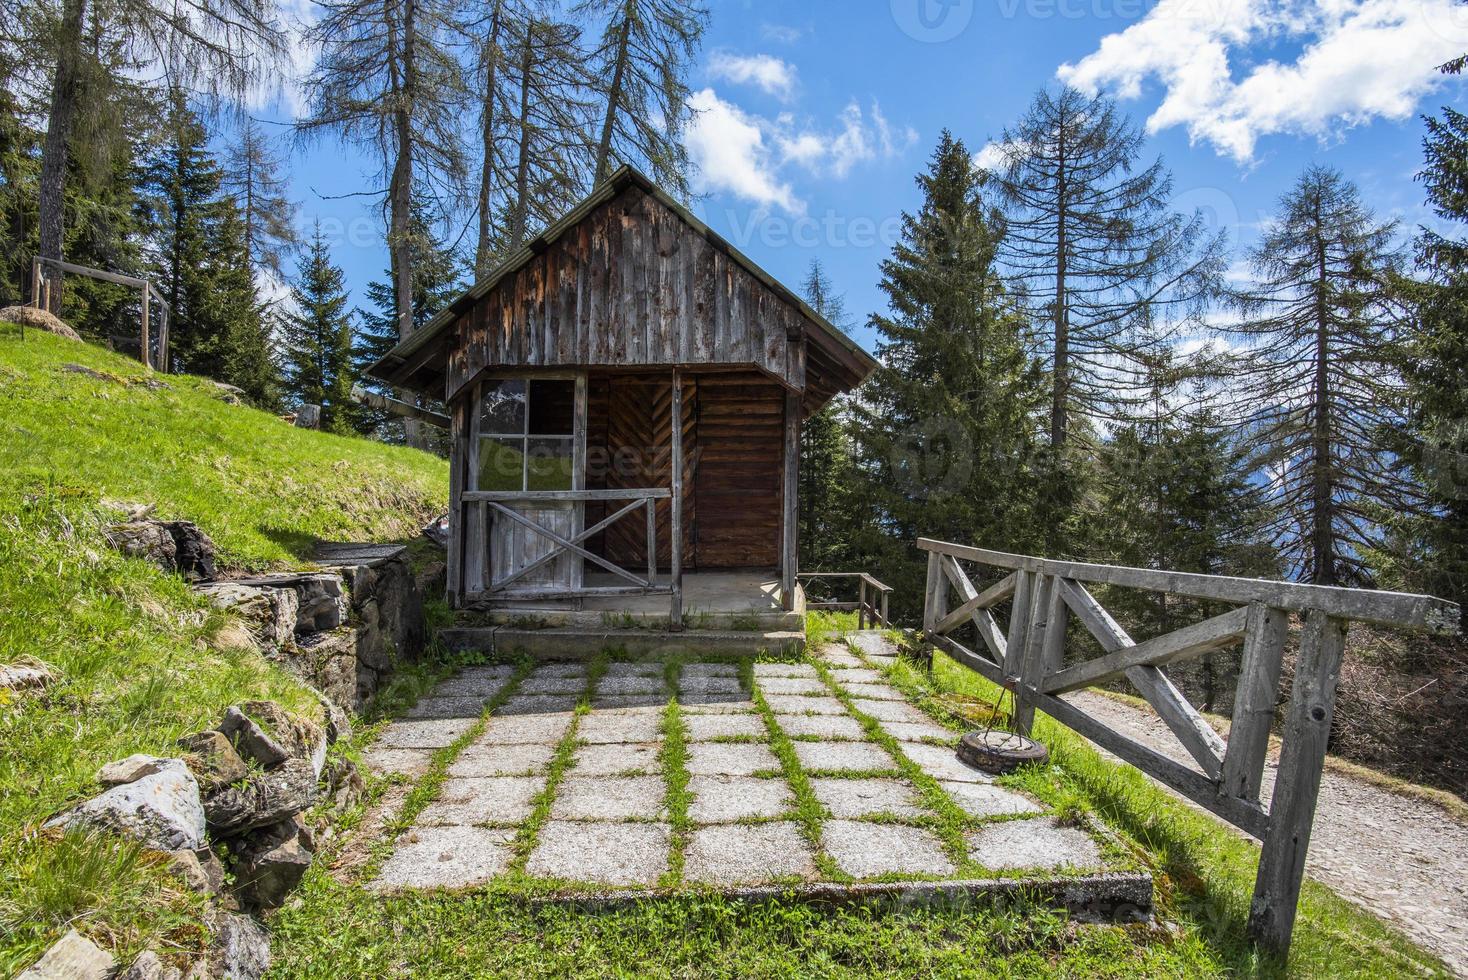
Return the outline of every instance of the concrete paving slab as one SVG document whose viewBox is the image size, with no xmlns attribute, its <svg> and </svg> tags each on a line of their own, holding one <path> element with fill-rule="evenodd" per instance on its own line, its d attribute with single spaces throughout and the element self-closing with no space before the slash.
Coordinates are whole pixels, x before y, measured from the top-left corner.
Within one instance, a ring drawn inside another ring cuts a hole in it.
<svg viewBox="0 0 1468 980">
<path fill-rule="evenodd" d="M 572 774 L 559 784 L 550 817 L 557 820 L 657 820 L 666 818 L 666 786 L 661 776 L 585 776 Z"/>
<path fill-rule="evenodd" d="M 879 746 L 870 742 L 794 742 L 793 747 L 802 768 L 809 772 L 827 771 L 832 772 L 881 772 L 897 770 L 897 763 Z"/>
<path fill-rule="evenodd" d="M 601 698 L 620 695 L 664 695 L 666 691 L 665 679 L 660 675 L 633 675 L 629 676 L 604 676 L 597 682 L 596 697 Z"/>
<path fill-rule="evenodd" d="M 491 777 L 451 778 L 444 781 L 438 798 L 423 810 L 416 821 L 420 826 L 492 824 L 513 824 L 521 822 L 530 816 L 535 796 L 544 789 L 547 780 L 542 776 L 527 777 Z"/>
<path fill-rule="evenodd" d="M 915 723 L 932 722 L 931 717 L 907 701 L 898 701 L 876 700 L 864 698 L 852 698 L 852 706 L 856 711 L 881 721 Z"/>
<path fill-rule="evenodd" d="M 856 652 L 866 657 L 885 658 L 892 658 L 898 656 L 898 649 L 894 641 L 881 631 L 871 630 L 852 632 L 846 636 L 848 644 L 854 648 Z"/>
<path fill-rule="evenodd" d="M 812 677 L 760 677 L 757 682 L 760 689 L 766 696 L 775 695 L 801 695 L 830 696 L 830 690 L 820 679 Z"/>
<path fill-rule="evenodd" d="M 644 676 L 663 677 L 665 672 L 665 663 L 659 659 L 650 661 L 620 661 L 609 663 L 604 671 L 602 679 L 625 677 L 640 677 Z"/>
<path fill-rule="evenodd" d="M 865 740 L 867 736 L 860 723 L 854 718 L 847 716 L 821 715 L 795 715 L 777 714 L 775 719 L 785 734 L 792 737 L 811 736 L 829 740 Z"/>
<path fill-rule="evenodd" d="M 436 749 L 448 746 L 467 732 L 474 724 L 473 719 L 444 719 L 440 720 L 419 720 L 397 721 L 390 724 L 373 745 L 378 748 L 421 749 Z"/>
<path fill-rule="evenodd" d="M 516 694 L 494 710 L 496 716 L 556 714 L 573 711 L 580 700 L 579 695 L 557 694 L 530 694 L 526 695 Z"/>
<path fill-rule="evenodd" d="M 901 741 L 910 742 L 918 742 L 923 741 L 934 742 L 947 747 L 955 747 L 960 737 L 958 733 L 930 721 L 916 723 L 896 722 L 881 722 L 880 724 L 884 731 Z"/>
<path fill-rule="evenodd" d="M 688 818 L 696 824 L 724 823 L 753 818 L 772 818 L 788 814 L 795 804 L 795 797 L 784 779 L 771 779 L 717 774 L 691 776 L 687 787 L 693 798 L 688 809 Z"/>
<path fill-rule="evenodd" d="M 598 695 L 591 700 L 592 709 L 607 711 L 618 709 L 643 709 L 655 712 L 663 710 L 669 701 L 669 697 L 665 693 L 645 694 L 611 695 Z"/>
<path fill-rule="evenodd" d="M 944 850 L 940 839 L 928 829 L 893 824 L 840 820 L 830 820 L 824 824 L 822 832 L 822 848 L 843 871 L 859 880 L 889 874 L 917 874 L 950 876 L 957 870 Z"/>
<path fill-rule="evenodd" d="M 558 694 L 579 696 L 586 688 L 587 682 L 584 676 L 563 676 L 543 674 L 538 671 L 522 679 L 516 691 L 516 696 Z"/>
<path fill-rule="evenodd" d="M 831 678 L 841 684 L 863 683 L 882 684 L 886 683 L 884 675 L 880 672 L 867 667 L 837 667 L 830 670 Z"/>
<path fill-rule="evenodd" d="M 993 785 L 945 781 L 939 783 L 951 800 L 971 816 L 981 818 L 1016 815 L 1038 814 L 1043 812 L 1043 807 L 1022 794 Z"/>
<path fill-rule="evenodd" d="M 765 700 L 772 711 L 782 714 L 803 714 L 848 715 L 847 708 L 833 696 L 773 695 L 767 695 Z"/>
<path fill-rule="evenodd" d="M 833 667 L 862 668 L 867 666 L 865 662 L 844 647 L 833 643 L 826 646 L 816 652 L 815 656 L 823 663 Z"/>
<path fill-rule="evenodd" d="M 738 668 L 736 664 L 717 662 L 692 662 L 682 665 L 680 677 L 684 679 L 699 677 L 711 678 L 715 677 L 732 678 L 738 678 Z"/>
<path fill-rule="evenodd" d="M 685 695 L 680 692 L 679 699 L 680 706 L 691 713 L 702 714 L 735 713 L 753 712 L 757 709 L 754 703 L 746 694 L 697 693 Z"/>
<path fill-rule="evenodd" d="M 729 824 L 704 827 L 693 831 L 685 851 L 684 877 L 690 881 L 721 886 L 762 883 L 777 879 L 799 878 L 808 879 L 817 875 L 813 849 L 800 833 L 800 825 L 793 821 L 751 825 Z"/>
<path fill-rule="evenodd" d="M 504 666 L 474 667 L 465 668 L 455 675 L 440 682 L 433 690 L 433 696 L 474 696 L 491 697 L 501 689 L 513 673 L 512 667 Z"/>
<path fill-rule="evenodd" d="M 777 770 L 781 767 L 778 759 L 766 745 L 757 743 L 722 743 L 705 742 L 689 745 L 686 767 L 690 774 L 707 775 L 719 774 L 738 775 L 747 775 L 766 770 Z"/>
<path fill-rule="evenodd" d="M 768 734 L 763 718 L 755 714 L 713 714 L 709 715 L 685 715 L 681 720 L 686 730 L 688 740 L 693 742 L 708 741 L 716 738 L 739 737 L 750 737 L 765 738 Z"/>
<path fill-rule="evenodd" d="M 476 719 L 482 714 L 487 698 L 479 696 L 428 696 L 419 699 L 405 714 L 406 719 L 442 719 L 461 718 Z"/>
<path fill-rule="evenodd" d="M 661 730 L 664 718 L 663 712 L 610 713 L 593 709 L 590 713 L 583 716 L 578 724 L 577 735 L 579 739 L 591 744 L 636 743 L 654 742 L 661 738 Z"/>
<path fill-rule="evenodd" d="M 375 745 L 365 751 L 362 757 L 363 765 L 373 773 L 384 775 L 397 774 L 416 776 L 426 772 L 430 765 L 435 750 L 427 749 L 400 749 Z"/>
<path fill-rule="evenodd" d="M 685 673 L 679 679 L 679 698 L 691 695 L 723 695 L 744 696 L 746 692 L 737 676 L 711 675 L 689 675 Z"/>
<path fill-rule="evenodd" d="M 403 889 L 459 888 L 486 883 L 507 868 L 513 856 L 511 845 L 513 831 L 465 826 L 413 828 L 400 838 L 393 853 L 384 864 L 377 878 L 370 887 L 374 890 L 385 891 Z"/>
<path fill-rule="evenodd" d="M 803 678 L 818 679 L 818 673 L 812 665 L 805 663 L 768 662 L 753 664 L 753 671 L 756 679 L 777 678 Z"/>
<path fill-rule="evenodd" d="M 860 819 L 882 814 L 913 818 L 929 815 L 920 804 L 916 789 L 905 780 L 891 779 L 812 778 L 809 783 L 816 797 L 835 819 Z"/>
<path fill-rule="evenodd" d="M 854 699 L 862 699 L 896 701 L 906 700 L 900 691 L 888 684 L 862 683 L 842 684 L 845 692 Z"/>
<path fill-rule="evenodd" d="M 578 776 L 599 775 L 624 775 L 660 772 L 660 764 L 658 759 L 659 745 L 655 743 L 589 744 L 576 749 L 573 756 L 574 766 L 573 773 Z"/>
<path fill-rule="evenodd" d="M 902 752 L 928 775 L 935 779 L 969 783 L 993 783 L 993 777 L 969 766 L 958 759 L 953 748 L 903 741 L 900 746 Z"/>
<path fill-rule="evenodd" d="M 587 673 L 587 664 L 580 662 L 561 662 L 559 663 L 547 663 L 537 666 L 534 670 L 535 674 L 541 676 L 572 677 L 584 678 Z"/>
<path fill-rule="evenodd" d="M 1047 869 L 1066 867 L 1081 869 L 1098 869 L 1102 863 L 1098 845 L 1088 834 L 1077 828 L 1059 825 L 1054 820 L 1042 818 L 1001 822 L 982 828 L 970 835 L 970 857 L 976 862 L 993 870 L 1004 870 L 1030 868 Z"/>
<path fill-rule="evenodd" d="M 569 711 L 552 714 L 534 714 L 514 715 L 506 717 L 495 716 L 490 719 L 486 732 L 481 741 L 486 744 L 521 744 L 536 743 L 553 745 L 560 742 L 568 730 L 574 717 Z"/>
<path fill-rule="evenodd" d="M 548 744 L 490 744 L 481 741 L 466 747 L 447 771 L 448 776 L 454 778 L 504 776 L 525 776 L 542 774 L 547 770 L 555 752 L 555 746 Z"/>
<path fill-rule="evenodd" d="M 619 886 L 634 885 L 652 885 L 667 871 L 672 829 L 667 824 L 647 823 L 612 823 L 549 821 L 540 829 L 537 846 L 525 869 L 530 875 Z"/>
</svg>

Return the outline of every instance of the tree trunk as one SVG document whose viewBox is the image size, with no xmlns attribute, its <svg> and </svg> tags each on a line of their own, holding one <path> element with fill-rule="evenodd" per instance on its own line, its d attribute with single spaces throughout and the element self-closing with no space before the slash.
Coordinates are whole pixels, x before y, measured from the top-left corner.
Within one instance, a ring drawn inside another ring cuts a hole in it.
<svg viewBox="0 0 1468 980">
<path fill-rule="evenodd" d="M 478 198 L 479 219 L 478 240 L 475 265 L 477 275 L 482 277 L 488 273 L 493 260 L 492 215 L 494 168 L 494 126 L 500 53 L 499 47 L 500 41 L 502 2 L 496 0 L 492 8 L 489 34 L 486 45 L 486 75 L 482 115 L 482 145 L 483 161 Z"/>
<path fill-rule="evenodd" d="M 1069 335 L 1067 292 L 1067 253 L 1068 245 L 1066 203 L 1067 187 L 1065 149 L 1065 132 L 1066 120 L 1063 116 L 1058 127 L 1057 186 L 1057 226 L 1054 324 L 1053 382 L 1050 435 L 1052 450 L 1057 454 L 1057 462 L 1068 435 L 1068 410 L 1069 368 L 1068 351 Z"/>
<path fill-rule="evenodd" d="M 64 0 L 57 61 L 50 99 L 47 132 L 43 146 L 38 195 L 39 257 L 59 260 L 63 258 L 65 180 L 69 162 L 69 146 L 79 100 L 83 59 L 82 34 L 86 11 L 86 0 Z"/>
<path fill-rule="evenodd" d="M 1317 210 L 1317 266 L 1315 330 L 1314 425 L 1312 436 L 1312 546 L 1314 570 L 1313 582 L 1323 585 L 1335 585 L 1337 580 L 1335 564 L 1333 525 L 1334 514 L 1329 377 L 1329 325 L 1327 303 L 1327 269 L 1323 229 L 1319 227 L 1320 216 Z"/>
<path fill-rule="evenodd" d="M 528 115 L 530 102 L 531 74 L 534 65 L 533 50 L 535 24 L 531 23 L 527 27 L 521 60 L 520 134 L 519 138 L 515 187 L 515 195 L 510 234 L 510 250 L 518 249 L 524 241 L 527 228 L 530 138 L 531 126 Z"/>
<path fill-rule="evenodd" d="M 389 234 L 388 238 L 399 339 L 406 339 L 413 331 L 413 282 L 411 236 L 412 152 L 412 109 L 416 91 L 414 24 L 416 0 L 405 0 L 401 8 L 403 15 L 400 59 L 390 63 L 390 81 L 397 95 L 393 121 L 396 141 L 396 157 L 389 187 Z M 424 441 L 419 427 L 410 420 L 404 420 L 405 440 L 410 447 L 422 448 Z M 415 396 L 410 392 L 399 392 L 397 397 L 411 402 Z"/>
<path fill-rule="evenodd" d="M 608 91 L 606 109 L 598 149 L 595 183 L 600 184 L 609 174 L 611 144 L 615 126 L 615 119 L 621 99 L 623 82 L 629 57 L 631 23 L 635 13 L 635 0 L 627 0 L 623 12 L 623 20 L 619 29 L 616 59 Z"/>
</svg>

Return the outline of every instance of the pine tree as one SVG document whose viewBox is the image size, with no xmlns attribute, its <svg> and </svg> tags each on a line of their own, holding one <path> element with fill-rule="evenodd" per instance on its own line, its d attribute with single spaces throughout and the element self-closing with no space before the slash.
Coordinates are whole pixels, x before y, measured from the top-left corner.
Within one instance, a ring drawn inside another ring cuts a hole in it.
<svg viewBox="0 0 1468 980">
<path fill-rule="evenodd" d="M 258 299 L 246 243 L 245 222 L 239 206 L 231 196 L 212 202 L 209 209 L 215 214 L 206 239 L 210 261 L 203 274 L 203 298 L 197 309 L 195 326 L 201 339 L 195 348 L 193 370 L 242 389 L 255 406 L 275 411 L 279 404 L 279 368 L 275 360 L 270 324 Z"/>
<path fill-rule="evenodd" d="M 879 335 L 878 355 L 883 364 L 870 379 L 855 412 L 859 459 L 863 460 L 858 547 L 883 580 L 896 587 L 902 609 L 910 615 L 922 592 L 923 570 L 910 545 L 920 534 L 1013 551 L 1033 550 L 1039 536 L 1033 512 L 1036 489 L 1034 415 L 1043 396 L 1040 368 L 1026 352 L 1025 320 L 996 273 L 995 259 L 1003 228 L 998 215 L 982 195 L 984 181 L 963 144 L 945 131 L 927 172 L 917 179 L 924 201 L 917 215 L 904 215 L 902 237 L 881 269 L 890 312 L 871 319 Z"/>
<path fill-rule="evenodd" d="M 1409 413 L 1389 434 L 1387 443 L 1422 494 L 1419 506 L 1386 516 L 1392 540 L 1373 560 L 1386 585 L 1443 596 L 1461 604 L 1468 601 L 1468 239 L 1462 236 L 1468 217 L 1468 116 L 1445 106 L 1440 117 L 1426 119 L 1425 166 L 1419 177 L 1426 185 L 1428 204 L 1442 221 L 1451 223 L 1457 234 L 1424 229 L 1416 241 L 1418 264 L 1428 275 L 1425 281 L 1409 284 L 1409 292 L 1417 304 L 1418 318 L 1403 358 Z"/>
<path fill-rule="evenodd" d="M 248 116 L 240 126 L 228 151 L 223 176 L 223 188 L 237 200 L 245 225 L 245 244 L 248 261 L 253 269 L 271 275 L 278 281 L 283 275 L 283 257 L 298 242 L 294 223 L 298 206 L 287 197 L 286 182 L 281 175 L 282 160 L 257 122 Z"/>
<path fill-rule="evenodd" d="M 1051 364 L 1050 445 L 1061 455 L 1076 424 L 1115 417 L 1142 388 L 1145 374 L 1138 358 L 1165 345 L 1167 331 L 1153 329 L 1156 323 L 1182 321 L 1214 294 L 1223 265 L 1222 239 L 1207 237 L 1201 215 L 1183 217 L 1170 210 L 1171 178 L 1159 160 L 1140 167 L 1143 134 L 1105 96 L 1088 97 L 1069 87 L 1038 93 L 1024 117 L 994 146 L 1000 159 L 993 172 L 1008 222 L 1000 254 L 1007 271 L 1019 284 L 1034 322 L 1047 324 L 1045 343 Z"/>
<path fill-rule="evenodd" d="M 596 149 L 595 181 L 600 184 L 620 162 L 646 165 L 654 179 L 683 198 L 689 197 L 688 160 L 681 135 L 689 117 L 687 72 L 700 47 L 709 12 L 702 4 L 669 0 L 580 0 L 576 8 L 578 14 L 604 22 L 602 41 L 594 55 L 592 72 L 602 104 L 600 134 Z"/>
<path fill-rule="evenodd" d="M 1377 222 L 1353 185 L 1335 170 L 1312 166 L 1280 200 L 1280 212 L 1251 255 L 1256 282 L 1236 300 L 1244 317 L 1235 329 L 1248 344 L 1247 362 L 1231 382 L 1253 426 L 1252 438 L 1261 449 L 1260 465 L 1270 480 L 1279 515 L 1266 531 L 1277 538 L 1289 566 L 1301 577 L 1317 584 L 1371 584 L 1366 554 L 1380 545 L 1380 514 L 1411 508 L 1411 485 L 1392 471 L 1379 435 L 1397 424 L 1401 392 L 1399 326 L 1401 315 L 1391 288 L 1402 260 L 1394 245 L 1395 226 Z"/>
<path fill-rule="evenodd" d="M 851 466 L 851 446 L 845 430 L 842 399 L 838 397 L 805 420 L 802 427 L 799 502 L 800 567 L 813 571 L 836 571 L 846 558 L 850 515 L 845 502 L 846 486 Z M 831 282 L 819 260 L 813 259 L 803 285 L 804 298 L 814 311 L 843 331 L 849 326 L 843 297 L 835 293 Z"/>
<path fill-rule="evenodd" d="M 299 273 L 292 287 L 293 309 L 283 312 L 280 318 L 284 393 L 294 402 L 319 405 L 323 407 L 323 428 L 342 433 L 357 431 L 357 407 L 349 395 L 355 380 L 352 352 L 353 336 L 342 270 L 332 263 L 329 247 L 318 223 L 312 239 L 308 242 Z"/>
<path fill-rule="evenodd" d="M 222 179 L 219 168 L 207 150 L 208 133 L 180 89 L 169 93 L 166 125 L 160 145 L 145 164 L 140 176 L 142 221 L 148 235 L 155 274 L 170 309 L 170 349 L 181 370 L 207 374 L 209 369 L 201 353 L 211 340 L 202 309 L 208 301 L 211 222 L 219 217 L 212 205 L 218 202 Z"/>
</svg>

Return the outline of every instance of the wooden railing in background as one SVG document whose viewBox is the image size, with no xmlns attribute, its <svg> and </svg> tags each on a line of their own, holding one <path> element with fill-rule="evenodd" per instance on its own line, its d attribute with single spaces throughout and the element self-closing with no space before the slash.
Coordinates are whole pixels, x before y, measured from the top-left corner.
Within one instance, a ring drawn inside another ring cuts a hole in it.
<svg viewBox="0 0 1468 980">
<path fill-rule="evenodd" d="M 153 285 L 147 280 L 49 258 L 35 257 L 32 266 L 32 306 L 56 315 L 61 308 L 60 273 L 79 275 L 139 290 L 140 303 L 139 360 L 149 367 L 167 373 L 169 369 L 169 345 L 171 309 Z M 151 312 L 155 306 L 158 314 L 156 323 Z"/>
<path fill-rule="evenodd" d="M 798 574 L 798 580 L 847 580 L 854 579 L 858 581 L 857 597 L 855 601 L 811 601 L 807 599 L 807 609 L 858 612 L 858 629 L 864 629 L 874 624 L 884 628 L 889 626 L 889 598 L 893 588 L 879 581 L 865 572 L 814 572 Z"/>
<path fill-rule="evenodd" d="M 917 546 L 928 553 L 923 622 L 923 638 L 962 664 L 1014 692 L 1014 730 L 1027 735 L 1038 709 L 1263 842 L 1248 926 L 1252 939 L 1282 956 L 1289 948 L 1323 769 L 1347 627 L 1351 621 L 1437 633 L 1455 633 L 1460 615 L 1457 605 L 1427 596 L 1080 563 L 1009 554 L 922 538 Z M 1092 595 L 1086 584 L 1133 588 L 1236 605 L 1228 612 L 1157 637 L 1135 642 Z M 1119 732 L 1064 699 L 1068 692 L 1125 679 L 1147 700 L 1198 766 L 1191 768 Z M 1171 683 L 1164 666 L 1242 642 L 1243 655 L 1229 737 L 1225 742 Z M 1274 790 L 1267 810 L 1259 799 L 1291 614 L 1303 618 Z M 1105 651 L 1095 659 L 1067 662 L 1066 649 L 1069 620 L 1073 615 Z M 1002 578 L 980 589 L 959 562 L 998 569 Z M 976 649 L 960 644 L 953 632 L 971 623 L 977 635 Z M 1010 612 L 1002 630 L 993 611 L 1007 602 Z"/>
</svg>

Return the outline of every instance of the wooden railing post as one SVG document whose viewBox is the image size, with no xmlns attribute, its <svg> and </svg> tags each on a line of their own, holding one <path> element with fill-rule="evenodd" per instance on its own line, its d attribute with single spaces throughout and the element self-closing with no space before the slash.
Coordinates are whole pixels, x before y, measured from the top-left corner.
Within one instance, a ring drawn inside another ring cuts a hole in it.
<svg viewBox="0 0 1468 980">
<path fill-rule="evenodd" d="M 1036 698 L 1032 691 L 1038 693 L 1044 676 L 1046 655 L 1051 643 L 1052 624 L 1060 618 L 1059 607 L 1062 600 L 1056 577 L 1047 575 L 1035 575 L 1034 596 L 1030 604 L 1033 610 L 1030 618 L 1023 649 L 1019 652 L 1018 679 L 1014 692 L 1013 732 L 1028 736 L 1032 728 Z"/>
<path fill-rule="evenodd" d="M 1302 635 L 1270 812 L 1269 831 L 1263 843 L 1247 930 L 1254 941 L 1275 954 L 1286 955 L 1290 944 L 1325 759 L 1338 679 L 1343 657 L 1346 623 L 1319 610 L 1309 612 Z"/>
<path fill-rule="evenodd" d="M 1258 798 L 1276 706 L 1288 620 L 1287 613 L 1253 602 L 1249 607 L 1234 708 L 1220 778 L 1220 793 L 1252 801 Z"/>
<path fill-rule="evenodd" d="M 880 609 L 880 625 L 884 628 L 889 627 L 889 603 L 890 591 L 885 589 L 881 590 Z"/>
<path fill-rule="evenodd" d="M 865 579 L 858 577 L 858 629 L 863 630 L 867 628 L 867 585 Z"/>
</svg>

